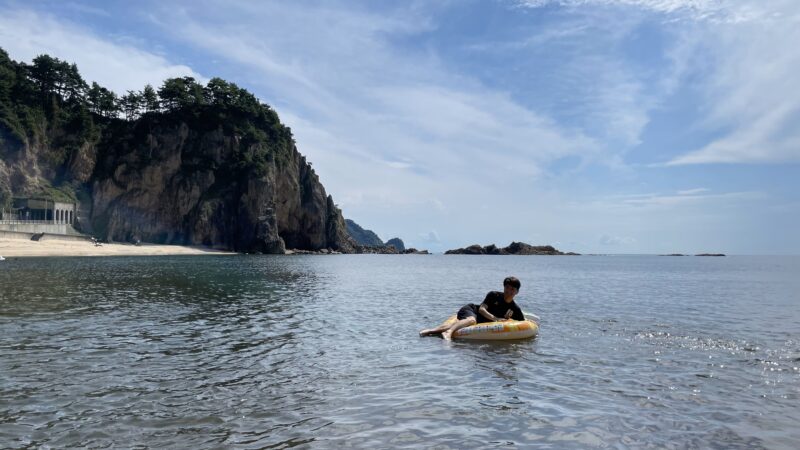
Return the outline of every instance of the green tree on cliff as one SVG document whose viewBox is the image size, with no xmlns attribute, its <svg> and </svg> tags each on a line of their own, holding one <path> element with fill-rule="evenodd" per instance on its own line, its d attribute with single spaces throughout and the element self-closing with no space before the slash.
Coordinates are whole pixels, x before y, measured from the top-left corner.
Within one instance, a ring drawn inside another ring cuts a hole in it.
<svg viewBox="0 0 800 450">
<path fill-rule="evenodd" d="M 138 117 L 143 103 L 141 95 L 135 91 L 129 90 L 126 95 L 125 95 L 120 98 L 120 107 L 127 120 L 133 120 Z"/>
<path fill-rule="evenodd" d="M 50 93 L 54 92 L 58 77 L 57 73 L 60 62 L 57 58 L 53 58 L 48 55 L 40 55 L 33 59 L 33 63 L 28 69 L 29 75 L 43 97 Z"/>
<path fill-rule="evenodd" d="M 59 100 L 67 100 L 73 103 L 83 102 L 87 84 L 80 75 L 76 64 L 70 64 L 65 61 L 45 55 L 40 55 L 33 59 L 33 64 L 27 67 L 28 75 L 31 80 L 38 89 L 40 97 L 44 103 L 54 99 Z"/>
<path fill-rule="evenodd" d="M 7 114 L 11 113 L 11 97 L 16 81 L 16 72 L 14 63 L 10 59 L 8 55 L 4 50 L 0 49 L 0 121 L 5 120 Z"/>
<path fill-rule="evenodd" d="M 202 85 L 198 84 L 193 77 L 183 77 L 181 78 L 173 78 L 165 80 L 163 85 L 158 91 L 162 106 L 168 110 L 174 110 L 193 105 L 197 105 L 205 103 L 204 92 Z"/>
<path fill-rule="evenodd" d="M 115 93 L 93 82 L 87 93 L 87 100 L 91 111 L 106 118 L 111 118 L 116 117 L 120 109 L 119 99 Z"/>
<path fill-rule="evenodd" d="M 147 84 L 141 93 L 142 104 L 144 109 L 145 113 L 159 110 L 159 102 L 157 93 L 153 87 L 149 84 Z"/>
<path fill-rule="evenodd" d="M 206 103 L 211 104 L 228 106 L 232 104 L 236 94 L 235 90 L 236 85 L 216 77 L 213 77 L 207 84 L 205 88 L 204 93 Z"/>
<path fill-rule="evenodd" d="M 77 65 L 74 62 L 66 71 L 64 76 L 65 88 L 65 94 L 68 99 L 84 102 L 85 91 L 89 88 L 86 82 L 80 75 Z"/>
</svg>

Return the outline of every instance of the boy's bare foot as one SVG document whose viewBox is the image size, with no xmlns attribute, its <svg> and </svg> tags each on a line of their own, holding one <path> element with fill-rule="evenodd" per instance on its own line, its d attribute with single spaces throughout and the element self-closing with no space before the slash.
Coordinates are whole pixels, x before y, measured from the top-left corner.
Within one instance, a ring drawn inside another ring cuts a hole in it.
<svg viewBox="0 0 800 450">
<path fill-rule="evenodd" d="M 451 341 L 452 339 L 452 332 L 451 330 L 447 330 L 442 333 L 442 338 L 447 341 Z"/>
<path fill-rule="evenodd" d="M 431 334 L 431 330 L 429 329 L 424 329 L 419 332 L 419 336 L 422 337 L 423 337 L 427 336 Z"/>
</svg>

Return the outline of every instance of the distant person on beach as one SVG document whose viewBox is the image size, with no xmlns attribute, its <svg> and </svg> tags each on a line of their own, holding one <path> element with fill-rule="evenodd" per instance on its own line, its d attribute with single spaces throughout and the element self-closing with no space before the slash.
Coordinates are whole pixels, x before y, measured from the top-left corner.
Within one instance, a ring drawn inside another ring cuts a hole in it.
<svg viewBox="0 0 800 450">
<path fill-rule="evenodd" d="M 427 336 L 441 333 L 442 337 L 446 340 L 451 340 L 453 333 L 462 328 L 480 323 L 513 320 L 525 320 L 522 310 L 514 301 L 514 297 L 518 294 L 521 284 L 516 277 L 508 277 L 503 280 L 504 292 L 492 291 L 487 294 L 484 300 L 480 305 L 470 304 L 465 305 L 458 310 L 456 322 L 450 325 L 441 325 L 435 328 L 421 330 L 419 336 Z"/>
</svg>

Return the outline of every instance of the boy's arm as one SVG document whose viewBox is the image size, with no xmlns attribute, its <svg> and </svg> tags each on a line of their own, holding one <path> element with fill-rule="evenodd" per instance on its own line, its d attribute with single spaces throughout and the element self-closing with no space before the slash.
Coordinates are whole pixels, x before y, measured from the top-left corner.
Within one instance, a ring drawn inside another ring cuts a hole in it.
<svg viewBox="0 0 800 450">
<path fill-rule="evenodd" d="M 493 322 L 497 321 L 501 320 L 500 319 L 490 313 L 487 309 L 486 303 L 482 303 L 479 308 L 479 314 L 480 314 L 487 319 Z"/>
<path fill-rule="evenodd" d="M 513 313 L 511 317 L 514 320 L 521 321 L 525 320 L 525 317 L 522 311 L 519 307 L 515 308 L 514 307 Z"/>
</svg>

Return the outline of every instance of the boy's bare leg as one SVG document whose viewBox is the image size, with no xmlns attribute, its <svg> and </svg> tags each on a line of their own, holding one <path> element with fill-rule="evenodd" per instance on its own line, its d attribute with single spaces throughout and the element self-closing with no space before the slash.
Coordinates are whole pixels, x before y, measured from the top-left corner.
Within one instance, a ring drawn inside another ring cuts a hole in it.
<svg viewBox="0 0 800 450">
<path fill-rule="evenodd" d="M 446 330 L 442 332 L 442 337 L 446 340 L 452 340 L 452 334 L 458 330 L 465 327 L 473 325 L 477 323 L 476 317 L 468 317 L 458 321 L 453 324 Z"/>
<path fill-rule="evenodd" d="M 437 327 L 430 329 L 425 329 L 419 332 L 420 337 L 441 333 L 447 330 L 450 326 L 451 325 L 441 325 Z"/>
</svg>

